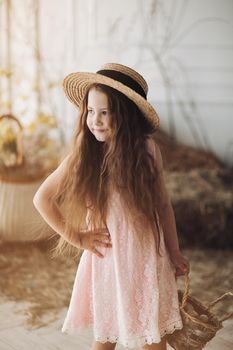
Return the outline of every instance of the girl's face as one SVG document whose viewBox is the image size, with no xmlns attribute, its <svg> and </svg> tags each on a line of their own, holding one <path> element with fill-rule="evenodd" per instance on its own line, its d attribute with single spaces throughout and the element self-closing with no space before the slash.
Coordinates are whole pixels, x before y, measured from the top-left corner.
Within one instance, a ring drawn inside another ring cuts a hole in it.
<svg viewBox="0 0 233 350">
<path fill-rule="evenodd" d="M 96 139 L 101 142 L 105 142 L 109 140 L 111 136 L 112 131 L 111 124 L 111 120 L 112 116 L 110 112 L 108 100 L 107 95 L 103 92 L 94 88 L 91 88 L 88 94 L 87 110 L 88 108 L 87 121 L 87 125 L 89 129 Z"/>
</svg>

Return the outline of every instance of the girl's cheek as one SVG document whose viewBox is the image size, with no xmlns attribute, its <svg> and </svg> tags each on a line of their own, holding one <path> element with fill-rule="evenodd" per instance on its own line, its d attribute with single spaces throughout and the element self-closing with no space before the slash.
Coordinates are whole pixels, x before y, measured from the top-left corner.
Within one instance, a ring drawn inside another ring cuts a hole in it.
<svg viewBox="0 0 233 350">
<path fill-rule="evenodd" d="M 87 118 L 86 122 L 88 127 L 90 128 L 91 124 L 91 122 L 90 118 Z"/>
</svg>

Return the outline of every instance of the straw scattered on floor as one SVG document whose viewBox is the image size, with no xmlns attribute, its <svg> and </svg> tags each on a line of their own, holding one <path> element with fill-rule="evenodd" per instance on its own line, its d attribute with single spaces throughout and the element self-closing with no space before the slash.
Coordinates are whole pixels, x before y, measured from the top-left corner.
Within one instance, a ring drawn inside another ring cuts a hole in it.
<svg viewBox="0 0 233 350">
<path fill-rule="evenodd" d="M 78 262 L 72 258 L 66 257 L 61 257 L 54 259 L 50 259 L 49 251 L 44 243 L 2 243 L 0 246 L 0 295 L 1 301 L 8 300 L 31 302 L 29 307 L 25 311 L 29 325 L 38 327 L 45 324 L 43 317 L 46 313 L 51 321 L 56 318 L 57 312 L 68 305 L 71 294 L 71 289 Z"/>
</svg>

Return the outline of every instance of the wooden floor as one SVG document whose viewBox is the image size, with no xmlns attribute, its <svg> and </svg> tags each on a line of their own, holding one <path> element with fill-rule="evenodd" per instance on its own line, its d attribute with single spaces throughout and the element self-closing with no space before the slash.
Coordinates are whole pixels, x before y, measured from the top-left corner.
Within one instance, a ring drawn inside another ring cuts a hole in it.
<svg viewBox="0 0 233 350">
<path fill-rule="evenodd" d="M 0 304 L 0 350 L 89 350 L 93 340 L 91 336 L 81 337 L 67 335 L 61 332 L 61 327 L 66 311 L 61 312 L 59 319 L 48 326 L 41 328 L 32 330 L 28 330 L 24 324 L 25 316 L 22 316 L 22 311 L 26 304 L 22 304 L 13 302 L 5 302 Z M 223 322 L 224 328 L 220 330 L 212 341 L 207 344 L 205 350 L 233 350 L 233 319 Z M 118 344 L 115 350 L 121 350 L 126 349 Z M 168 350 L 172 350 L 172 348 L 168 346 Z"/>
</svg>

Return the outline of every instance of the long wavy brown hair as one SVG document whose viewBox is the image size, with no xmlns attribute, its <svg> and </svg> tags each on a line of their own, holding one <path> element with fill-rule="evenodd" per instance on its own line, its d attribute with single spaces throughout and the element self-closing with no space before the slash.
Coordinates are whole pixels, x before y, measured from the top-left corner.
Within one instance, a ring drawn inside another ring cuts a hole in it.
<svg viewBox="0 0 233 350">
<path fill-rule="evenodd" d="M 88 90 L 82 102 L 76 128 L 72 140 L 65 171 L 57 190 L 54 199 L 62 210 L 65 220 L 65 236 L 73 239 L 75 232 L 87 230 L 86 216 L 88 206 L 91 211 L 91 223 L 93 229 L 107 227 L 108 197 L 109 191 L 114 187 L 120 194 L 122 204 L 129 220 L 134 220 L 139 217 L 149 224 L 155 234 L 156 248 L 159 253 L 160 239 L 160 233 L 157 212 L 161 199 L 159 187 L 157 166 L 154 158 L 148 150 L 147 143 L 148 139 L 152 139 L 155 131 L 136 105 L 122 93 L 110 87 L 100 84 L 92 84 Z M 107 95 L 110 112 L 112 117 L 111 129 L 113 130 L 110 142 L 98 142 L 86 124 L 87 113 L 88 93 L 92 87 Z M 54 256 L 67 252 L 74 252 L 79 255 L 82 250 L 74 248 L 61 235 L 54 250 Z M 140 234 L 145 235 L 147 230 L 143 229 Z"/>
</svg>

